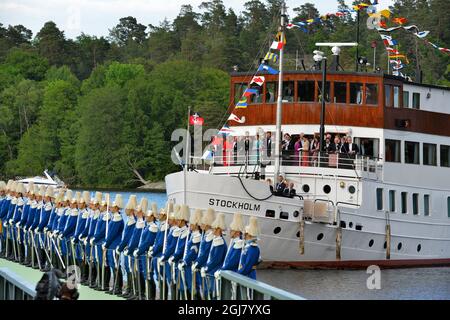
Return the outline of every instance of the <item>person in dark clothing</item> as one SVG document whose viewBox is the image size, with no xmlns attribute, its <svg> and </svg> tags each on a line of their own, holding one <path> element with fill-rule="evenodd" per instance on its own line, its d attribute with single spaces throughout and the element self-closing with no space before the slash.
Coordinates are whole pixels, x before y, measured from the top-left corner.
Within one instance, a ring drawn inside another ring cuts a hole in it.
<svg viewBox="0 0 450 320">
<path fill-rule="evenodd" d="M 294 198 L 292 197 L 296 196 L 296 189 L 294 187 L 294 183 L 290 182 L 292 183 L 290 183 L 288 188 L 285 188 L 284 193 L 285 196 L 287 197 Z"/>
<path fill-rule="evenodd" d="M 276 185 L 276 189 L 275 193 L 280 196 L 282 196 L 286 188 L 286 184 L 283 176 L 281 174 L 278 178 L 278 181 Z"/>
</svg>

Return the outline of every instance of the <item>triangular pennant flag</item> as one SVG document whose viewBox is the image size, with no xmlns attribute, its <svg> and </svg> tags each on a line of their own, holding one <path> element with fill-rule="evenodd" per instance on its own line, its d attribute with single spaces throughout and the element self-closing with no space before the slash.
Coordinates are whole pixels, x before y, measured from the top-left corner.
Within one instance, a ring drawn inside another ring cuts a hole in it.
<svg viewBox="0 0 450 320">
<path fill-rule="evenodd" d="M 243 108 L 247 108 L 248 104 L 247 103 L 247 98 L 244 98 L 240 100 L 236 106 L 236 109 Z"/>
<path fill-rule="evenodd" d="M 429 31 L 422 31 L 414 34 L 416 35 L 416 36 L 420 38 L 424 38 L 431 32 Z"/>
<path fill-rule="evenodd" d="M 246 119 L 245 117 L 240 118 L 234 114 L 233 113 L 229 116 L 228 121 L 234 121 L 241 124 L 245 123 Z"/>
<path fill-rule="evenodd" d="M 274 41 L 271 46 L 270 48 L 274 50 L 280 50 L 284 47 L 284 43 L 282 42 Z"/>
<path fill-rule="evenodd" d="M 269 61 L 273 61 L 271 62 L 276 63 L 278 60 L 278 55 L 274 53 L 268 52 L 265 57 L 264 60 Z"/>
<path fill-rule="evenodd" d="M 259 72 L 268 72 L 270 74 L 275 75 L 279 73 L 279 71 L 265 64 L 261 64 L 258 69 Z"/>
<path fill-rule="evenodd" d="M 255 83 L 260 86 L 262 86 L 263 85 L 265 81 L 265 77 L 263 76 L 254 76 L 250 84 Z"/>
<path fill-rule="evenodd" d="M 259 91 L 255 89 L 251 89 L 247 88 L 244 92 L 243 96 L 244 95 L 246 97 L 251 97 L 253 95 L 259 95 Z"/>
<path fill-rule="evenodd" d="M 228 125 L 224 125 L 220 131 L 219 130 L 218 134 L 227 135 L 228 135 L 234 132 L 234 130 L 230 129 Z"/>
</svg>

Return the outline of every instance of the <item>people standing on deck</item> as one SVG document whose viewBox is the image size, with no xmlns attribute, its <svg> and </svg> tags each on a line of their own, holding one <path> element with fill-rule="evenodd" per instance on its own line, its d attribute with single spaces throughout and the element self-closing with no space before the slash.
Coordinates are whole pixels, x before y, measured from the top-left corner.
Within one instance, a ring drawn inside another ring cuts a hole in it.
<svg viewBox="0 0 450 320">
<path fill-rule="evenodd" d="M 126 207 L 125 212 L 127 219 L 126 225 L 123 231 L 122 237 L 120 242 L 116 250 L 116 255 L 120 257 L 119 261 L 123 259 L 123 268 L 127 276 L 124 288 L 124 292 L 120 296 L 126 298 L 131 297 L 133 288 L 132 276 L 131 271 L 132 266 L 130 265 L 131 261 L 131 257 L 122 255 L 131 238 L 135 228 L 136 224 L 135 214 L 135 210 L 137 206 L 137 202 L 136 195 L 131 195 L 129 199 Z"/>
<path fill-rule="evenodd" d="M 310 153 L 310 143 L 307 137 L 303 135 L 302 140 L 302 146 L 300 154 L 301 159 L 300 164 L 301 162 L 301 166 L 309 166 Z"/>
<path fill-rule="evenodd" d="M 200 296 L 203 300 L 205 297 L 205 292 L 204 287 L 202 284 L 202 280 L 200 272 L 201 268 L 206 265 L 214 236 L 213 230 L 211 227 L 215 219 L 215 212 L 213 208 L 208 208 L 206 212 L 203 216 L 201 222 L 202 235 L 202 239 L 199 248 L 199 253 L 197 258 L 191 267 L 191 271 L 195 274 L 196 286 L 196 291 Z"/>
<path fill-rule="evenodd" d="M 275 191 L 276 195 L 282 196 L 286 187 L 286 183 L 284 177 L 281 175 L 279 175 L 278 178 L 278 180 L 276 184 Z"/>
<path fill-rule="evenodd" d="M 320 162 L 318 161 L 323 159 L 319 159 L 320 145 L 319 136 L 316 134 L 315 134 L 311 143 L 310 146 L 311 164 L 316 167 L 317 167 L 319 163 Z"/>
<path fill-rule="evenodd" d="M 192 264 L 198 256 L 199 252 L 199 248 L 202 236 L 201 234 L 200 225 L 202 217 L 202 212 L 200 209 L 196 209 L 190 216 L 189 223 L 190 234 L 184 252 L 181 262 L 178 263 L 178 269 L 181 274 L 182 279 L 180 289 L 180 295 L 189 300 L 191 300 L 192 294 L 193 293 L 192 289 L 195 285 L 195 283 L 193 287 L 193 274 L 191 271 Z"/>
<path fill-rule="evenodd" d="M 267 133 L 266 131 L 266 137 L 265 142 L 266 152 L 265 154 L 267 158 L 266 160 L 269 160 L 269 162 L 272 155 L 272 134 L 269 130 Z"/>
<path fill-rule="evenodd" d="M 211 297 L 216 297 L 216 287 L 214 274 L 218 271 L 223 264 L 227 251 L 227 245 L 223 237 L 223 233 L 226 229 L 225 220 L 225 213 L 219 213 L 211 226 L 214 236 L 211 247 L 206 264 L 201 270 L 202 284 L 203 282 L 206 292 L 206 294 Z"/>
<path fill-rule="evenodd" d="M 136 223 L 131 237 L 124 251 L 124 256 L 129 259 L 130 263 L 130 267 L 132 275 L 134 290 L 130 297 L 126 298 L 129 300 L 144 300 L 144 292 L 145 284 L 144 279 L 141 274 L 138 270 L 138 262 L 136 258 L 133 254 L 138 247 L 145 225 L 144 215 L 147 210 L 148 200 L 144 197 L 136 208 Z"/>
<path fill-rule="evenodd" d="M 260 250 L 257 242 L 257 238 L 260 233 L 257 218 L 253 216 L 251 216 L 248 224 L 245 228 L 245 245 L 242 251 L 238 272 L 240 274 L 251 278 L 256 280 L 256 267 L 260 261 Z"/>
<path fill-rule="evenodd" d="M 159 227 L 156 220 L 158 213 L 157 203 L 152 203 L 152 209 L 147 211 L 145 216 L 146 224 L 141 236 L 139 244 L 137 248 L 133 253 L 133 256 L 139 261 L 138 263 L 140 276 L 144 279 L 145 283 L 144 287 L 146 296 L 152 301 L 155 297 L 156 289 L 155 284 L 152 278 L 153 272 L 151 272 L 151 254 L 150 249 L 154 244 L 158 233 Z"/>
</svg>

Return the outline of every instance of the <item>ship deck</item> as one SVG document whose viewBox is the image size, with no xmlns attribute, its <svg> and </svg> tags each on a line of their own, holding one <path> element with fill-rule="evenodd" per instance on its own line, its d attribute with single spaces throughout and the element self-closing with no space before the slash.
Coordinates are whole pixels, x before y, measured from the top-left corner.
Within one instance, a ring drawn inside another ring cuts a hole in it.
<svg viewBox="0 0 450 320">
<path fill-rule="evenodd" d="M 43 273 L 39 271 L 22 265 L 11 261 L 0 258 L 0 267 L 9 269 L 13 273 L 22 278 L 22 280 L 28 284 L 32 287 L 35 287 L 37 283 L 42 277 Z M 107 294 L 103 292 L 97 291 L 85 286 L 79 286 L 79 300 L 125 300 L 123 298 Z"/>
</svg>

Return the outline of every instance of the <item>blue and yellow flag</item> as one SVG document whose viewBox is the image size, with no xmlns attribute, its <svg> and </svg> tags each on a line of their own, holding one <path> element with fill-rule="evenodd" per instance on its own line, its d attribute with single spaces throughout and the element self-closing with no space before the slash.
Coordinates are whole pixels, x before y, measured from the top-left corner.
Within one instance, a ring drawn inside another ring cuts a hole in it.
<svg viewBox="0 0 450 320">
<path fill-rule="evenodd" d="M 241 99 L 236 106 L 236 109 L 243 108 L 247 108 L 248 104 L 247 103 L 247 98 L 245 97 Z"/>
<path fill-rule="evenodd" d="M 269 61 L 273 61 L 271 62 L 276 63 L 278 60 L 278 55 L 274 53 L 268 52 L 265 56 L 264 60 Z"/>
</svg>

